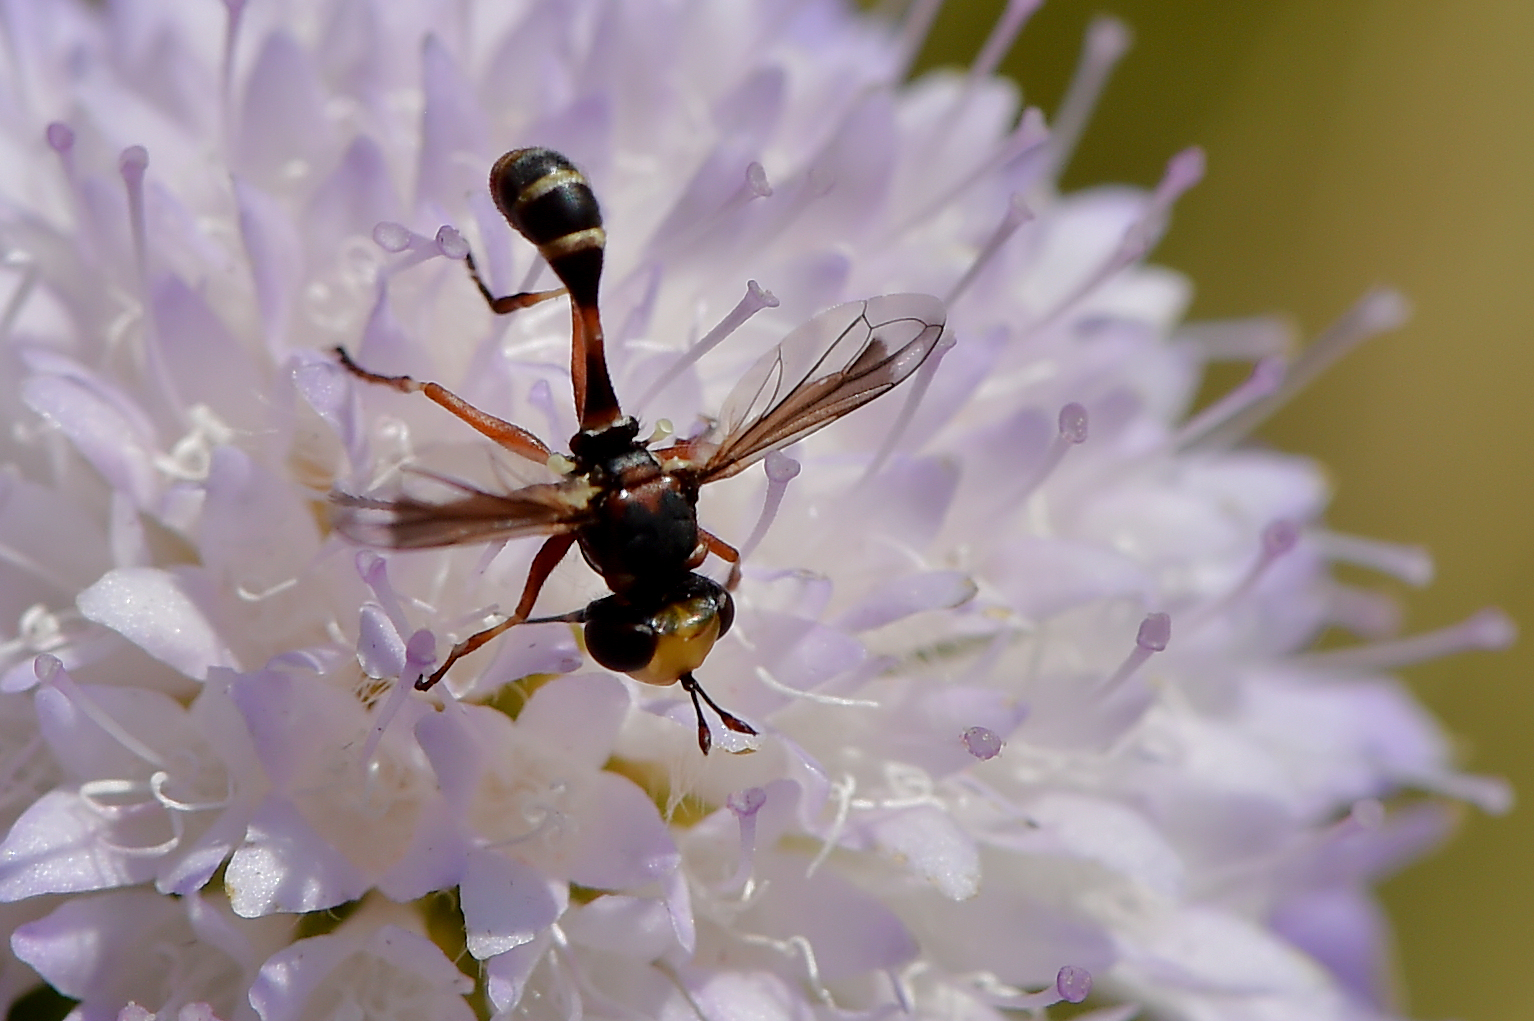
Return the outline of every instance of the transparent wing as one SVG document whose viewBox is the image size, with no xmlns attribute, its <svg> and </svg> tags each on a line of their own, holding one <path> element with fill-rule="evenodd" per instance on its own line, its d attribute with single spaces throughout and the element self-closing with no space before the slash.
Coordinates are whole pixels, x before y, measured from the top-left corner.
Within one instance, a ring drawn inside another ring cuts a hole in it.
<svg viewBox="0 0 1534 1021">
<path fill-rule="evenodd" d="M 919 294 L 895 294 L 839 305 L 822 312 L 789 334 L 780 344 L 757 361 L 727 397 L 711 437 L 678 446 L 677 452 L 693 464 L 701 484 L 732 476 L 771 452 L 807 435 L 889 391 L 916 371 L 935 348 L 946 321 L 946 307 L 935 297 Z M 667 451 L 656 452 L 664 461 Z"/>
<path fill-rule="evenodd" d="M 334 528 L 349 539 L 363 545 L 396 549 L 416 549 L 488 542 L 533 535 L 546 535 L 572 531 L 586 521 L 593 488 L 582 480 L 574 479 L 558 483 L 531 485 L 502 494 L 487 492 L 462 483 L 450 483 L 461 495 L 444 501 L 431 501 L 409 496 L 378 498 L 333 492 L 331 514 Z"/>
</svg>

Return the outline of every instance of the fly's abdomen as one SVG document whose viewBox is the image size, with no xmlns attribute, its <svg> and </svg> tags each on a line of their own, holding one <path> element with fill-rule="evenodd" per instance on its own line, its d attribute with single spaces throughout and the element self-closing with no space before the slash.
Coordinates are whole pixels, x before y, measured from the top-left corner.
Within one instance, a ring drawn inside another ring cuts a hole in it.
<svg viewBox="0 0 1534 1021">
<path fill-rule="evenodd" d="M 507 221 L 537 248 L 571 293 L 572 301 L 579 307 L 593 307 L 597 299 L 596 290 L 601 271 L 605 238 L 599 206 L 587 179 L 569 160 L 557 152 L 542 148 L 525 148 L 506 153 L 493 165 L 489 180 L 491 194 Z"/>
</svg>

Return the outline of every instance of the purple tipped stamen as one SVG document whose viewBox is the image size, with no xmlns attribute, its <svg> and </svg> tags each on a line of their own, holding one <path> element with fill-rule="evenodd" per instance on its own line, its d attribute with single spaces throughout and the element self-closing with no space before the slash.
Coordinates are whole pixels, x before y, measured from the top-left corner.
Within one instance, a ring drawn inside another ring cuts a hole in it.
<svg viewBox="0 0 1534 1021">
<path fill-rule="evenodd" d="M 1273 563 L 1293 550 L 1300 538 L 1299 526 L 1295 522 L 1280 519 L 1265 526 L 1260 536 L 1258 558 L 1233 588 L 1229 592 L 1190 614 L 1186 621 L 1187 626 L 1202 624 L 1246 595 L 1260 580 Z"/>
<path fill-rule="evenodd" d="M 1151 656 L 1165 650 L 1171 638 L 1171 623 L 1169 614 L 1158 612 L 1149 614 L 1143 619 L 1137 633 L 1135 647 L 1115 671 L 1102 685 L 1100 691 L 1105 694 L 1114 692 L 1136 673 Z"/>
<path fill-rule="evenodd" d="M 1090 995 L 1092 988 L 1092 977 L 1089 970 L 1072 965 L 1066 965 L 1059 969 L 1053 986 L 1031 994 L 995 995 L 986 997 L 994 1006 L 1010 1010 L 1036 1010 L 1062 1002 L 1081 1003 Z"/>
<path fill-rule="evenodd" d="M 1247 380 L 1191 418 L 1169 438 L 1168 445 L 1175 449 L 1183 449 L 1202 439 L 1260 401 L 1276 393 L 1283 383 L 1287 372 L 1286 363 L 1282 357 L 1273 356 L 1258 360 Z"/>
<path fill-rule="evenodd" d="M 1020 196 L 1014 193 L 1009 200 L 1007 209 L 996 229 L 977 254 L 969 267 L 944 298 L 945 304 L 952 307 L 959 297 L 969 288 L 980 273 L 991 261 L 1008 239 L 1025 223 L 1035 216 Z"/>
<path fill-rule="evenodd" d="M 637 403 L 643 407 L 660 394 L 684 372 L 761 310 L 778 307 L 779 301 L 771 292 L 764 289 L 754 280 L 748 280 L 746 293 L 732 310 L 712 329 L 675 362 L 664 375 L 653 384 Z"/>
<path fill-rule="evenodd" d="M 448 224 L 440 227 L 434 240 L 439 254 L 446 258 L 453 260 L 464 260 L 469 254 L 469 246 L 459 231 Z"/>
<path fill-rule="evenodd" d="M 1050 178 L 1057 177 L 1071 159 L 1113 70 L 1131 45 L 1132 37 L 1126 25 L 1115 18 L 1099 16 L 1088 28 L 1080 58 L 1063 100 L 1054 117 L 1050 159 Z"/>
<path fill-rule="evenodd" d="M 1085 442 L 1089 435 L 1089 417 L 1086 408 L 1078 402 L 1071 402 L 1062 407 L 1058 417 L 1058 431 L 1039 466 L 1025 482 L 1007 497 L 1008 504 L 1019 505 L 1036 491 L 1053 473 L 1071 449 Z"/>
<path fill-rule="evenodd" d="M 1369 672 L 1396 669 L 1417 663 L 1474 650 L 1496 651 L 1507 648 L 1516 637 L 1516 626 L 1504 612 L 1496 608 L 1486 608 L 1458 624 L 1408 638 L 1296 656 L 1294 660 L 1307 668 Z"/>
<path fill-rule="evenodd" d="M 1302 351 L 1289 367 L 1287 378 L 1275 392 L 1257 402 L 1199 440 L 1199 449 L 1224 449 L 1240 441 L 1338 360 L 1370 337 L 1400 327 L 1409 316 L 1409 305 L 1397 291 L 1380 289 L 1368 293 Z"/>
<path fill-rule="evenodd" d="M 740 548 L 741 560 L 746 561 L 755 550 L 765 536 L 781 507 L 788 485 L 801 471 L 801 464 L 780 451 L 772 451 L 765 457 L 765 469 L 768 480 L 768 485 L 758 522 Z"/>
<path fill-rule="evenodd" d="M 756 817 L 768 797 L 762 787 L 751 787 L 728 795 L 726 805 L 737 818 L 740 835 L 740 851 L 736 871 L 722 888 L 726 890 L 735 890 L 744 887 L 749 881 L 754 868 L 754 856 L 756 848 Z"/>
<path fill-rule="evenodd" d="M 1431 582 L 1435 572 L 1434 564 L 1430 552 L 1424 548 L 1325 531 L 1314 533 L 1319 552 L 1330 559 L 1349 563 L 1374 570 L 1416 587 L 1423 587 Z"/>
<path fill-rule="evenodd" d="M 974 758 L 984 761 L 992 759 L 999 755 L 1004 745 L 1003 741 L 996 733 L 985 727 L 975 726 L 965 729 L 961 739 L 966 749 Z"/>
<path fill-rule="evenodd" d="M 363 581 L 373 593 L 377 602 L 400 635 L 405 634 L 409 628 L 402 604 L 389 579 L 386 560 L 374 551 L 363 549 L 356 554 L 355 566 Z"/>
<path fill-rule="evenodd" d="M 49 145 L 53 150 L 61 155 L 68 153 L 73 147 L 75 140 L 75 132 L 66 124 L 55 121 L 48 125 L 45 132 L 46 139 Z"/>
<path fill-rule="evenodd" d="M 141 283 L 145 278 L 147 267 L 147 239 L 145 221 L 143 184 L 149 160 L 147 151 L 143 146 L 135 145 L 124 149 L 119 158 L 119 172 L 125 184 L 136 263 Z"/>
<path fill-rule="evenodd" d="M 971 83 L 990 78 L 1011 48 L 1029 18 L 1042 5 L 1042 0 L 1010 0 L 969 69 L 969 79 Z"/>
</svg>

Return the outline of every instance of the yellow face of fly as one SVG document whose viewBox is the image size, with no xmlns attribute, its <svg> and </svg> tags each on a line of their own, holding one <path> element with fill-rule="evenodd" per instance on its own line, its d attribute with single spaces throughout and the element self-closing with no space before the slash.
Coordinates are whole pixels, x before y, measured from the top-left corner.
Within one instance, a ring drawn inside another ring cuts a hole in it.
<svg viewBox="0 0 1534 1021">
<path fill-rule="evenodd" d="M 707 597 L 699 597 L 670 604 L 649 620 L 658 637 L 655 651 L 648 664 L 638 670 L 629 672 L 629 676 L 644 683 L 662 686 L 676 683 L 682 675 L 698 668 L 704 661 L 719 636 L 720 621 L 715 602 Z"/>
</svg>

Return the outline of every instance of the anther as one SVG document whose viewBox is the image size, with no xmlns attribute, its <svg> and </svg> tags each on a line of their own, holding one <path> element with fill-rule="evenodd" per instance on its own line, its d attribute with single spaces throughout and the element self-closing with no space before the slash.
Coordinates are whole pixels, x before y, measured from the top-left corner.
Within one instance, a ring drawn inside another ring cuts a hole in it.
<svg viewBox="0 0 1534 1021">
<path fill-rule="evenodd" d="M 1014 491 L 1007 496 L 1007 502 L 1016 506 L 1038 489 L 1054 472 L 1071 448 L 1085 442 L 1089 436 L 1089 417 L 1086 408 L 1078 402 L 1071 402 L 1062 407 L 1057 420 L 1057 433 L 1038 468 Z"/>
<path fill-rule="evenodd" d="M 1369 672 L 1390 670 L 1471 650 L 1495 651 L 1507 648 L 1516 637 L 1516 624 L 1498 608 L 1488 608 L 1478 612 L 1459 624 L 1407 638 L 1336 650 L 1308 653 L 1293 657 L 1292 662 L 1311 669 Z"/>
<path fill-rule="evenodd" d="M 735 873 L 724 885 L 725 890 L 738 890 L 748 883 L 754 868 L 754 856 L 756 848 L 756 817 L 766 800 L 766 792 L 759 786 L 728 794 L 726 805 L 735 816 L 739 825 L 740 841 L 739 859 Z"/>
<path fill-rule="evenodd" d="M 1054 179 L 1069 162 L 1102 93 L 1115 67 L 1132 44 L 1132 36 L 1125 24 L 1115 18 L 1103 16 L 1095 19 L 1088 28 L 1081 56 L 1063 99 L 1053 119 L 1049 174 Z"/>
<path fill-rule="evenodd" d="M 1199 449 L 1224 449 L 1240 441 L 1339 359 L 1370 337 L 1400 327 L 1409 316 L 1409 305 L 1398 292 L 1388 289 L 1379 289 L 1368 293 L 1336 322 L 1325 330 L 1294 360 L 1282 385 L 1272 394 L 1249 407 L 1199 442 Z"/>
<path fill-rule="evenodd" d="M 438 252 L 444 257 L 455 261 L 464 259 L 469 253 L 469 246 L 460 233 L 454 228 L 449 225 L 444 225 L 438 229 L 435 241 Z"/>
<path fill-rule="evenodd" d="M 1081 1003 L 1090 995 L 1093 982 L 1090 972 L 1086 969 L 1071 965 L 1066 965 L 1058 970 L 1054 985 L 1033 994 L 992 992 L 985 998 L 994 1006 L 1009 1010 L 1035 1010 L 1062 1002 Z"/>
<path fill-rule="evenodd" d="M 1260 537 L 1259 557 L 1232 589 L 1227 593 L 1191 613 L 1184 622 L 1184 626 L 1194 626 L 1204 623 L 1242 597 L 1254 587 L 1274 561 L 1289 553 L 1297 544 L 1300 536 L 1299 526 L 1294 522 L 1284 519 L 1278 519 L 1265 526 Z"/>
<path fill-rule="evenodd" d="M 75 133 L 66 123 L 54 121 L 50 123 L 45 130 L 46 139 L 50 147 L 62 157 L 67 157 L 72 150 L 75 140 Z"/>
<path fill-rule="evenodd" d="M 776 308 L 780 302 L 771 292 L 764 289 L 754 280 L 749 280 L 745 294 L 733 309 L 712 329 L 676 361 L 661 378 L 657 380 L 639 400 L 639 406 L 645 406 L 679 377 L 683 371 L 695 363 L 758 312 L 766 308 Z"/>
<path fill-rule="evenodd" d="M 766 454 L 764 466 L 768 481 L 768 485 L 758 522 L 740 548 L 740 559 L 744 561 L 749 558 L 766 534 L 780 508 L 790 481 L 801 472 L 801 464 L 777 449 Z"/>
<path fill-rule="evenodd" d="M 961 736 L 966 751 L 975 758 L 983 761 L 992 759 L 999 755 L 1003 747 L 1003 741 L 996 733 L 982 726 L 975 726 L 966 729 Z"/>
<path fill-rule="evenodd" d="M 1137 633 L 1135 648 L 1101 687 L 1102 693 L 1109 693 L 1116 690 L 1126 681 L 1154 654 L 1165 650 L 1171 638 L 1171 622 L 1168 613 L 1155 612 L 1147 615 L 1142 621 Z"/>
</svg>

